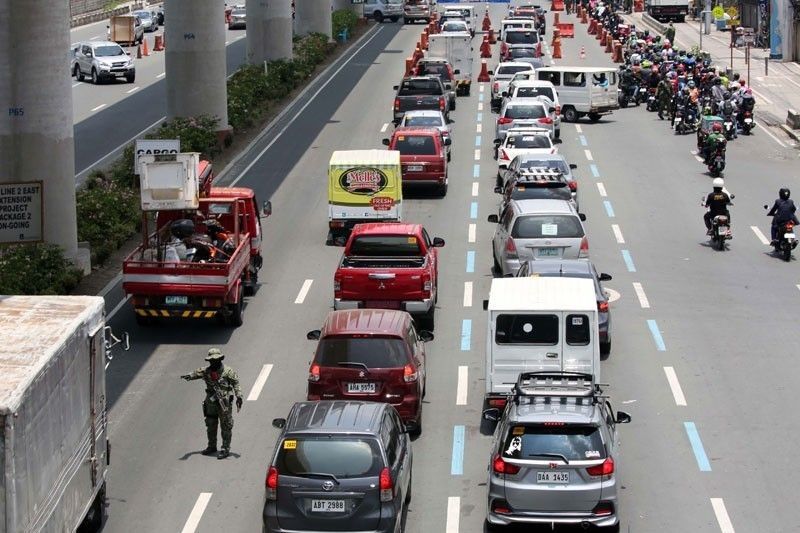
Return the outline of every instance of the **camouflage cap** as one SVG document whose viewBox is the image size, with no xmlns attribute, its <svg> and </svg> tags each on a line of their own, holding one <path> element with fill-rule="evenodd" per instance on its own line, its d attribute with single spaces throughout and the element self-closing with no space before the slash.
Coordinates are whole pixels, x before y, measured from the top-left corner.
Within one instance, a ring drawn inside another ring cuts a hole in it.
<svg viewBox="0 0 800 533">
<path fill-rule="evenodd" d="M 205 361 L 212 361 L 221 360 L 225 357 L 221 350 L 217 348 L 209 348 L 206 358 L 205 356 Z"/>
</svg>

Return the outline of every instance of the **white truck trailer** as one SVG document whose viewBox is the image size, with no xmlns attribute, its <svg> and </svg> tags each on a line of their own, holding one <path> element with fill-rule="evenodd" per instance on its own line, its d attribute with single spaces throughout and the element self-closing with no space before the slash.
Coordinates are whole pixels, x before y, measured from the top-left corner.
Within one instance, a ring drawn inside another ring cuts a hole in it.
<svg viewBox="0 0 800 533">
<path fill-rule="evenodd" d="M 456 72 L 454 75 L 456 83 L 455 91 L 458 96 L 466 96 L 470 94 L 473 70 L 473 56 L 471 42 L 471 37 L 469 33 L 442 33 L 430 35 L 429 46 L 427 57 L 432 58 L 445 58 Z"/>
<path fill-rule="evenodd" d="M 99 529 L 103 523 L 107 466 L 109 461 L 105 372 L 106 349 L 103 298 L 87 296 L 0 296 L 0 462 L 4 471 L 0 483 L 0 531 L 11 533 L 34 532 L 59 533 L 73 532 L 80 526 Z"/>
</svg>

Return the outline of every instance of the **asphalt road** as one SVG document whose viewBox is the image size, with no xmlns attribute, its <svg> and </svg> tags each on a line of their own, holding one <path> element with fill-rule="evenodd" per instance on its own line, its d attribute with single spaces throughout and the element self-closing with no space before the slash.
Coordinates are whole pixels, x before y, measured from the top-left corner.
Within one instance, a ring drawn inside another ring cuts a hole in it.
<svg viewBox="0 0 800 533">
<path fill-rule="evenodd" d="M 727 186 L 737 197 L 732 212 L 734 236 L 727 252 L 709 249 L 698 200 L 710 190 L 710 178 L 693 155 L 694 135 L 677 136 L 653 114 L 632 107 L 593 123 L 563 124 L 561 152 L 578 165 L 581 205 L 587 216 L 591 257 L 601 271 L 615 276 L 606 286 L 622 296 L 612 304 L 614 351 L 602 370 L 615 406 L 631 413 L 634 421 L 622 429 L 622 455 L 618 458 L 623 532 L 707 532 L 794 531 L 800 528 L 791 495 L 795 486 L 790 451 L 799 420 L 789 379 L 800 369 L 793 355 L 795 298 L 799 298 L 796 265 L 771 256 L 756 231 L 769 235 L 769 222 L 761 205 L 772 201 L 780 185 L 794 183 L 799 155 L 757 128 L 754 136 L 729 142 Z M 304 333 L 319 326 L 332 305 L 332 274 L 341 249 L 326 246 L 326 166 L 332 150 L 376 147 L 390 129 L 392 92 L 422 27 L 385 24 L 369 33 L 299 100 L 223 179 L 256 189 L 259 199 L 272 198 L 274 214 L 265 224 L 265 261 L 259 293 L 248 301 L 244 326 L 234 331 L 189 322 L 138 328 L 127 305 L 113 314 L 112 327 L 131 332 L 133 349 L 110 362 L 108 385 L 112 447 L 107 532 L 148 531 L 250 532 L 259 530 L 266 463 L 278 434 L 269 421 L 286 413 L 293 402 L 304 399 L 307 369 L 314 346 Z M 488 84 L 475 84 L 471 96 L 457 101 L 449 192 L 445 199 L 408 199 L 404 215 L 448 242 L 441 252 L 440 296 L 435 340 L 428 345 L 428 392 L 422 436 L 414 442 L 414 493 L 405 530 L 414 533 L 483 531 L 489 437 L 481 422 L 486 318 L 481 306 L 490 286 L 492 224 L 485 217 L 496 211 L 497 199 L 492 192 L 496 164 L 491 157 L 495 118 L 489 110 Z M 220 346 L 240 376 L 246 401 L 234 427 L 233 456 L 224 462 L 198 455 L 206 443 L 201 411 L 202 385 L 182 383 L 177 376 L 201 366 L 208 346 Z M 564 40 L 564 64 L 579 63 L 579 48 L 586 47 L 586 65 L 608 65 L 608 58 L 578 24 L 575 40 Z M 119 287 L 108 292 L 107 308 L 117 310 Z M 453 441 L 462 426 L 466 437 L 462 456 Z M 252 390 L 260 373 L 270 372 L 262 390 Z M 504 7 L 490 6 L 496 25 Z M 466 390 L 467 402 L 460 406 L 456 396 Z M 459 367 L 467 367 L 466 379 L 459 379 Z"/>
</svg>

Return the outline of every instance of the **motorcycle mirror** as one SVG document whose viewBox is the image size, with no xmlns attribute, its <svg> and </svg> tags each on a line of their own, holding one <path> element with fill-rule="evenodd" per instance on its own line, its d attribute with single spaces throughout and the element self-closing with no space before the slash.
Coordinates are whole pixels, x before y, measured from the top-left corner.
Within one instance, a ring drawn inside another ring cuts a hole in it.
<svg viewBox="0 0 800 533">
<path fill-rule="evenodd" d="M 768 205 L 765 204 L 763 207 L 764 209 L 768 209 Z"/>
<path fill-rule="evenodd" d="M 735 195 L 733 194 L 731 194 L 730 197 L 731 200 L 735 199 Z"/>
</svg>

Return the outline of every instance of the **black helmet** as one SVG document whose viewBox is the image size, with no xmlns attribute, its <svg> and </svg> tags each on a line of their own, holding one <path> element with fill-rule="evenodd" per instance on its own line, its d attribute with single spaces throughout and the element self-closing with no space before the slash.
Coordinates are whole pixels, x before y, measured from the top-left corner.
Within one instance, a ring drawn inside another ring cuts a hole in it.
<svg viewBox="0 0 800 533">
<path fill-rule="evenodd" d="M 715 77 L 714 81 L 714 85 L 721 85 L 721 81 L 722 81 L 720 77 Z"/>
<path fill-rule="evenodd" d="M 782 187 L 779 191 L 779 197 L 784 200 L 786 200 L 790 198 L 790 189 L 785 187 Z"/>
</svg>

